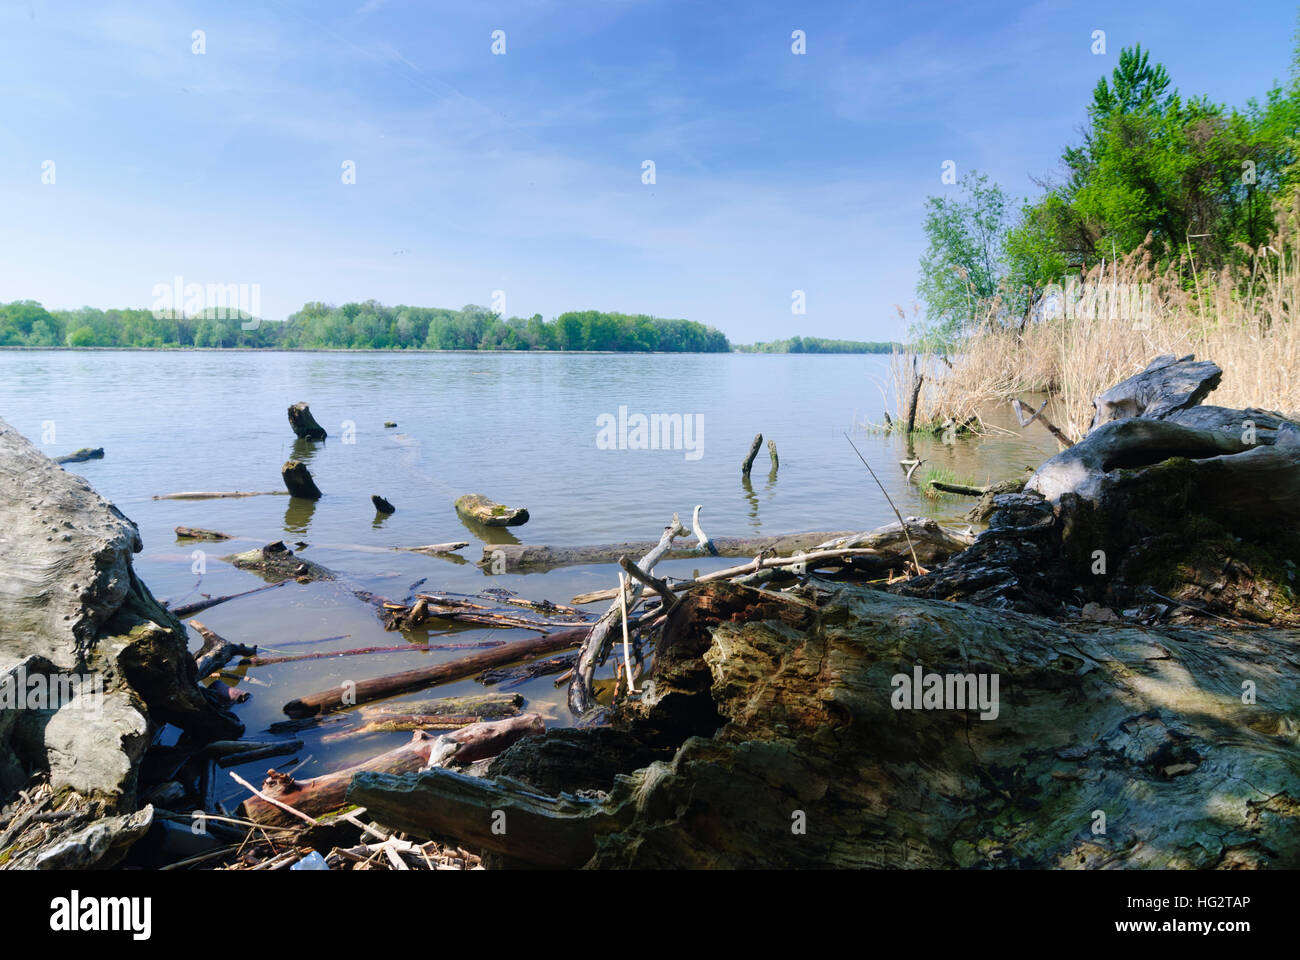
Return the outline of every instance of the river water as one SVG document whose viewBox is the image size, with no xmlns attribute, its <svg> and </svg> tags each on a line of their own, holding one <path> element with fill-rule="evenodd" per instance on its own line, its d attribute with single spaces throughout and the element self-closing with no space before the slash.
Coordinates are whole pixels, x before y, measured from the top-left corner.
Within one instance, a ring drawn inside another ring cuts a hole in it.
<svg viewBox="0 0 1300 960">
<path fill-rule="evenodd" d="M 907 482 L 897 462 L 909 455 L 906 439 L 862 427 L 880 420 L 890 385 L 889 358 L 877 355 L 629 354 L 0 351 L 0 415 L 52 457 L 84 447 L 104 447 L 105 459 L 68 465 L 138 524 L 144 544 L 135 568 L 156 596 L 174 605 L 257 587 L 261 578 L 223 563 L 220 557 L 279 539 L 309 543 L 303 555 L 333 569 L 361 588 L 400 600 L 419 579 L 423 589 L 470 593 L 501 586 L 530 599 L 567 603 L 575 594 L 617 585 L 616 566 L 591 566 L 495 576 L 477 566 L 483 540 L 561 545 L 656 539 L 675 511 L 688 523 L 694 505 L 703 504 L 702 526 L 712 537 L 873 528 L 895 520 L 891 508 L 844 437 L 851 436 L 905 515 L 925 515 L 963 526 L 968 498 L 928 499 Z M 229 639 L 285 654 L 413 642 L 469 642 L 524 637 L 523 631 L 454 628 L 440 621 L 407 633 L 385 633 L 370 608 L 334 583 L 291 584 L 200 613 L 202 623 Z M 461 656 L 465 651 L 394 653 L 237 669 L 250 699 L 234 708 L 257 739 L 288 700 L 329 686 Z M 985 419 L 1008 430 L 986 439 L 916 439 L 915 454 L 977 485 L 1019 475 L 1055 452 L 1055 442 L 1036 424 L 1021 432 L 1009 410 L 988 411 Z M 292 457 L 305 461 L 325 496 L 315 504 L 282 496 L 196 501 L 153 500 L 153 495 L 185 490 L 278 490 L 281 464 Z M 327 744 L 308 731 L 299 778 L 329 771 L 410 739 L 402 732 Z M 531 512 L 527 525 L 491 531 L 467 528 L 452 507 L 455 497 L 472 491 Z M 547 676 L 513 688 L 553 726 L 571 724 L 563 692 Z M 638 449 L 637 415 L 681 416 L 684 426 L 677 449 Z M 319 444 L 295 440 L 285 408 L 303 399 L 331 436 Z M 379 549 L 468 539 L 466 562 Z M 775 441 L 781 464 L 773 477 L 765 447 L 746 482 L 739 466 L 756 432 Z M 178 543 L 172 528 L 180 525 L 220 530 L 238 538 L 224 543 Z M 712 559 L 668 561 L 657 571 L 681 576 L 738 562 Z M 469 679 L 411 696 L 415 699 L 482 690 Z M 382 494 L 397 508 L 388 518 L 377 515 L 369 495 Z M 256 779 L 277 759 L 234 769 Z M 233 784 L 222 798 L 232 808 L 243 793 Z"/>
</svg>

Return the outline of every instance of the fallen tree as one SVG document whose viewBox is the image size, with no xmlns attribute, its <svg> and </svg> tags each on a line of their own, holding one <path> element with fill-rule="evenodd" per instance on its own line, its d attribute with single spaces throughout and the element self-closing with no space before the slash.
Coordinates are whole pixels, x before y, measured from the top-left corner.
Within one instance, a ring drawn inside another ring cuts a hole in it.
<svg viewBox="0 0 1300 960">
<path fill-rule="evenodd" d="M 1243 639 L 1218 629 L 1075 626 L 965 604 L 930 601 L 813 580 L 791 596 L 727 584 L 701 586 L 672 613 L 656 658 L 653 689 L 622 715 L 620 727 L 558 731 L 522 742 L 503 754 L 481 779 L 435 770 L 398 776 L 370 771 L 357 775 L 347 796 L 385 823 L 414 834 L 457 838 L 525 864 L 603 867 L 1300 867 L 1300 761 L 1290 720 L 1300 708 L 1300 633 L 1288 630 L 1256 630 Z M 556 738 L 563 739 L 565 763 L 539 760 Z M 672 758 L 643 765 L 644 753 L 667 745 Z M 917 672 L 938 677 L 937 702 L 927 681 L 911 691 Z M 506 832 L 491 832 L 493 811 L 504 811 Z M 941 700 L 954 689 L 970 695 L 959 705 Z M 1243 702 L 1242 683 L 1254 683 L 1255 702 Z M 575 792 L 593 788 L 605 795 L 579 800 Z M 599 769 L 607 779 L 593 783 L 588 770 Z"/>
</svg>

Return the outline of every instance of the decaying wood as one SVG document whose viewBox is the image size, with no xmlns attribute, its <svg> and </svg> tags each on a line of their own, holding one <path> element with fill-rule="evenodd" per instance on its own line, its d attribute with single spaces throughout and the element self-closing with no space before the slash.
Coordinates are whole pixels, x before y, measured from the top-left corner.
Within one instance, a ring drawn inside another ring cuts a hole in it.
<svg viewBox="0 0 1300 960">
<path fill-rule="evenodd" d="M 434 762 L 440 765 L 452 760 L 467 763 L 495 755 L 520 738 L 545 732 L 544 722 L 537 714 L 522 714 L 516 717 L 477 723 L 435 738 L 421 731 L 414 732 L 410 742 L 343 770 L 302 781 L 271 771 L 261 787 L 260 794 L 245 800 L 241 806 L 242 815 L 258 824 L 292 824 L 292 815 L 274 802 L 286 805 L 308 817 L 315 817 L 345 806 L 348 787 L 353 777 L 362 772 L 381 772 L 393 774 L 419 770 Z"/>
<path fill-rule="evenodd" d="M 227 767 L 272 757 L 294 754 L 303 749 L 304 745 L 303 740 L 255 741 L 238 740 L 234 741 L 215 741 L 209 744 L 200 751 L 201 756 L 213 758 L 221 768 Z"/>
<path fill-rule="evenodd" d="M 462 516 L 486 526 L 515 526 L 525 524 L 529 518 L 527 509 L 506 507 L 480 494 L 466 494 L 455 500 L 455 509 Z"/>
<path fill-rule="evenodd" d="M 498 685 L 510 686 L 543 676 L 563 673 L 573 668 L 577 661 L 577 652 L 569 652 L 528 662 L 514 667 L 494 668 L 485 671 L 477 677 L 478 681 L 486 686 Z"/>
<path fill-rule="evenodd" d="M 215 531 L 192 527 L 178 526 L 175 530 L 176 538 L 182 540 L 221 541 L 232 539 L 230 535 Z"/>
<path fill-rule="evenodd" d="M 396 508 L 387 500 L 381 496 L 377 495 L 372 495 L 371 500 L 377 511 L 384 514 L 393 514 Z"/>
<path fill-rule="evenodd" d="M 755 437 L 747 454 L 742 464 L 742 475 L 748 476 L 751 471 L 753 462 L 762 444 L 762 434 L 758 433 Z"/>
<path fill-rule="evenodd" d="M 282 581 L 255 588 L 235 594 L 215 597 L 208 597 L 203 600 L 168 608 L 171 613 L 179 618 L 189 616 L 228 601 L 270 590 L 283 585 Z"/>
<path fill-rule="evenodd" d="M 497 692 L 483 692 L 472 694 L 387 704 L 373 704 L 360 707 L 356 712 L 362 719 L 372 719 L 404 714 L 436 715 L 453 715 L 470 714 L 480 720 L 505 718 L 518 715 L 524 703 L 523 695 Z"/>
<path fill-rule="evenodd" d="M 485 604 L 447 595 L 419 594 L 411 604 L 385 603 L 382 608 L 381 618 L 389 630 L 408 629 L 419 625 L 430 619 L 447 619 L 501 628 L 518 628 L 548 631 L 556 626 L 556 617 L 562 623 L 582 622 L 589 616 L 583 612 L 561 613 L 557 610 L 544 611 L 553 619 L 543 619 L 523 617 L 514 612 L 495 609 Z"/>
<path fill-rule="evenodd" d="M 960 604 L 900 597 L 862 587 L 812 582 L 799 598 L 717 583 L 692 594 L 673 615 L 649 692 L 626 727 L 628 766 L 601 759 L 608 780 L 593 784 L 586 770 L 609 750 L 610 728 L 555 731 L 512 747 L 477 779 L 438 769 L 398 776 L 367 772 L 355 777 L 348 796 L 382 822 L 419 837 L 437 834 L 537 865 L 636 868 L 973 868 L 1300 867 L 1300 759 L 1290 718 L 1300 711 L 1300 632 L 1292 630 L 1150 629 L 1127 625 L 1071 625 Z M 939 690 L 970 690 L 974 697 L 943 710 L 900 700 L 900 678 L 913 683 L 916 671 L 940 677 Z M 631 745 L 675 722 L 680 740 L 667 762 L 637 763 Z M 528 762 L 562 738 L 567 763 L 540 767 Z M 977 703 L 982 676 L 986 695 L 998 677 L 996 712 Z M 601 788 L 604 800 L 579 800 L 558 792 Z M 1258 683 L 1256 702 L 1242 703 L 1242 680 Z M 493 810 L 505 812 L 506 833 L 491 831 Z M 1106 815 L 1106 833 L 1094 832 L 1098 809 Z"/>
<path fill-rule="evenodd" d="M 268 579 L 278 582 L 290 579 L 309 581 L 330 581 L 338 579 L 337 574 L 325 567 L 296 555 L 281 541 L 274 541 L 264 547 L 220 558 L 238 568 L 255 571 Z"/>
<path fill-rule="evenodd" d="M 258 647 L 229 642 L 196 620 L 190 620 L 189 625 L 199 633 L 203 640 L 203 645 L 195 656 L 197 680 L 203 680 L 223 668 L 236 656 L 251 656 L 256 654 Z"/>
<path fill-rule="evenodd" d="M 421 731 L 437 731 L 454 730 L 479 722 L 479 718 L 471 714 L 449 714 L 441 715 L 419 714 L 392 714 L 364 722 L 359 726 L 325 734 L 320 738 L 323 743 L 336 742 L 381 733 Z"/>
<path fill-rule="evenodd" d="M 282 466 L 281 473 L 289 494 L 294 497 L 316 500 L 322 496 L 321 492 L 315 483 L 306 465 L 297 460 L 289 460 Z"/>
<path fill-rule="evenodd" d="M 640 557 L 656 547 L 657 541 L 629 541 L 620 543 L 570 547 L 520 544 L 484 544 L 480 565 L 491 568 L 495 572 L 540 572 L 564 566 L 581 565 L 615 564 L 621 556 Z M 857 531 L 824 531 L 775 536 L 706 538 L 716 552 L 701 550 L 699 546 L 674 546 L 663 559 L 699 558 L 703 556 L 752 557 L 761 552 L 790 553 L 810 549 L 831 538 L 852 535 Z"/>
<path fill-rule="evenodd" d="M 288 417 L 291 427 L 298 438 L 308 440 L 323 440 L 327 438 L 327 433 L 314 418 L 306 402 L 300 402 L 292 405 L 288 408 Z"/>
<path fill-rule="evenodd" d="M 59 464 L 86 462 L 93 459 L 102 459 L 104 456 L 104 448 L 82 448 L 71 454 L 55 458 L 55 462 Z"/>
<path fill-rule="evenodd" d="M 290 717 L 306 717 L 422 689 L 475 675 L 485 669 L 571 648 L 580 645 L 590 628 L 580 627 L 550 634 L 526 638 L 448 662 L 359 681 L 352 685 L 332 687 L 286 703 L 283 710 Z"/>
<path fill-rule="evenodd" d="M 810 545 L 808 550 L 784 556 L 763 556 L 756 565 L 753 561 L 687 579 L 667 582 L 673 593 L 680 593 L 700 584 L 737 578 L 759 571 L 786 568 L 796 571 L 812 571 L 821 566 L 849 566 L 865 573 L 880 574 L 901 568 L 914 549 L 919 560 L 926 565 L 938 563 L 964 550 L 974 542 L 974 536 L 943 527 L 933 520 L 909 517 L 905 526 L 895 523 L 862 533 L 831 535 L 831 539 Z M 617 598 L 617 589 L 607 589 L 576 596 L 572 602 L 584 604 Z"/>
<path fill-rule="evenodd" d="M 774 441 L 770 438 L 767 444 L 770 457 L 772 474 L 775 474 L 779 469 L 779 459 Z"/>
</svg>

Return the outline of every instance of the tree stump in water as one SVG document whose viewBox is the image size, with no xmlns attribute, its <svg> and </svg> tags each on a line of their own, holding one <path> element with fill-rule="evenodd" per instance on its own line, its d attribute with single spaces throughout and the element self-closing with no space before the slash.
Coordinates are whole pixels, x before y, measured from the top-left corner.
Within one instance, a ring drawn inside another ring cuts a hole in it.
<svg viewBox="0 0 1300 960">
<path fill-rule="evenodd" d="M 327 433 L 324 428 L 320 426 L 310 411 L 307 402 L 298 402 L 288 407 L 288 418 L 291 426 L 296 436 L 301 439 L 312 440 L 323 440 L 327 438 Z"/>
<path fill-rule="evenodd" d="M 388 501 L 384 498 L 378 495 L 372 495 L 371 500 L 377 511 L 383 514 L 391 514 L 395 512 L 395 507 Z"/>
<path fill-rule="evenodd" d="M 315 500 L 320 498 L 322 494 L 305 465 L 298 460 L 289 460 L 282 466 L 282 477 L 290 495 L 296 497 Z"/>
</svg>

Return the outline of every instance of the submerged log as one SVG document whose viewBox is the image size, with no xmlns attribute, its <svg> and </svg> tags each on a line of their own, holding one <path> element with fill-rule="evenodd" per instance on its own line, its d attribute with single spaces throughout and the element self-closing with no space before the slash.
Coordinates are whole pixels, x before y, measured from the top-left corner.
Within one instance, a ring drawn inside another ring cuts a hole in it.
<svg viewBox="0 0 1300 960">
<path fill-rule="evenodd" d="M 583 627 L 524 639 L 448 662 L 359 681 L 352 685 L 338 685 L 286 703 L 283 712 L 293 718 L 306 717 L 422 689 L 474 675 L 485 669 L 578 646 L 586 636 L 589 628 Z"/>
<path fill-rule="evenodd" d="M 462 516 L 480 524 L 494 527 L 523 525 L 529 518 L 529 512 L 523 508 L 511 508 L 495 502 L 480 494 L 466 494 L 455 500 L 455 509 Z"/>
<path fill-rule="evenodd" d="M 306 402 L 298 402 L 288 407 L 288 417 L 291 427 L 298 438 L 308 440 L 323 440 L 327 438 L 327 433 L 314 418 Z"/>
<path fill-rule="evenodd" d="M 371 498 L 373 504 L 378 512 L 384 514 L 393 514 L 396 508 L 386 499 L 378 495 L 372 495 Z"/>
<path fill-rule="evenodd" d="M 467 763 L 493 756 L 521 738 L 545 732 L 544 721 L 536 714 L 523 714 L 516 717 L 474 724 L 435 738 L 421 731 L 415 731 L 410 742 L 343 770 L 302 781 L 271 771 L 260 789 L 263 794 L 311 817 L 338 809 L 346 804 L 346 794 L 352 778 L 360 772 L 380 772 L 391 774 L 420 770 L 431 763 L 444 764 L 452 760 Z M 244 801 L 240 809 L 246 818 L 262 825 L 294 824 L 296 817 L 262 797 L 254 796 Z"/>
<path fill-rule="evenodd" d="M 241 665 L 260 666 L 313 660 L 398 652 L 427 652 L 447 649 L 490 648 L 504 645 L 507 641 L 481 641 L 473 644 L 408 643 L 397 645 L 375 646 L 337 651 L 323 651 L 294 655 L 266 656 L 248 655 L 241 661 Z"/>
<path fill-rule="evenodd" d="M 410 547 L 395 547 L 394 550 L 434 555 L 450 553 L 460 550 L 469 545 L 468 541 L 458 541 L 445 543 Z"/>
<path fill-rule="evenodd" d="M 602 759 L 604 800 L 580 800 L 559 792 L 593 788 L 583 758 L 607 756 L 610 729 L 554 731 L 516 745 L 496 760 L 483 779 L 434 770 L 398 776 L 363 772 L 347 795 L 384 824 L 420 836 L 443 835 L 537 865 L 633 868 L 1100 868 L 1300 867 L 1299 761 L 1289 720 L 1300 710 L 1300 633 L 1288 630 L 1233 631 L 1073 625 L 966 605 L 913 599 L 856 586 L 812 582 L 801 599 L 717 583 L 690 595 L 675 614 L 640 714 L 627 721 L 626 762 L 636 763 L 636 744 L 678 725 L 672 759 L 628 768 Z M 562 739 L 567 763 L 537 768 L 523 761 Z M 1242 680 L 1257 684 L 1257 701 L 1242 703 Z M 506 831 L 491 831 L 494 810 L 505 812 Z"/>
<path fill-rule="evenodd" d="M 179 526 L 175 528 L 175 533 L 178 540 L 222 541 L 232 539 L 230 535 L 215 531 L 191 527 Z"/>
<path fill-rule="evenodd" d="M 277 582 L 292 579 L 303 581 L 329 581 L 337 579 L 337 574 L 325 567 L 295 555 L 282 541 L 276 541 L 260 548 L 220 558 L 240 569 L 252 570 Z"/>
<path fill-rule="evenodd" d="M 480 564 L 500 573 L 518 571 L 541 572 L 563 566 L 617 563 L 620 556 L 640 557 L 656 546 L 657 541 L 631 541 L 619 543 L 584 546 L 554 547 L 542 545 L 512 544 L 484 544 Z M 739 557 L 751 558 L 761 552 L 788 553 L 811 549 L 830 539 L 854 535 L 858 531 L 823 531 L 787 535 L 738 538 L 732 537 L 709 538 L 707 542 L 713 546 L 712 551 L 694 546 L 675 546 L 666 554 L 665 559 L 697 558 L 706 556 Z"/>
<path fill-rule="evenodd" d="M 104 448 L 82 448 L 71 454 L 55 458 L 55 462 L 59 464 L 86 462 L 93 459 L 102 459 L 104 456 Z"/>
<path fill-rule="evenodd" d="M 306 465 L 296 460 L 289 460 L 282 467 L 282 477 L 290 496 L 314 500 L 318 499 L 323 495 L 315 483 Z"/>
</svg>

